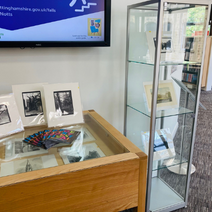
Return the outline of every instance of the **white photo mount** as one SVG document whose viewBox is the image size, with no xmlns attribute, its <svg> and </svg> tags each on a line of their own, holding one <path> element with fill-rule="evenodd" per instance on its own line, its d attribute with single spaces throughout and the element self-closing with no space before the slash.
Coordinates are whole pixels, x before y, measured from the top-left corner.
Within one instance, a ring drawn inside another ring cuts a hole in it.
<svg viewBox="0 0 212 212">
<path fill-rule="evenodd" d="M 154 143 L 154 153 L 153 160 L 155 161 L 167 159 L 172 158 L 176 155 L 173 141 L 170 129 L 169 128 L 165 128 L 167 129 L 156 130 L 155 134 Z M 142 144 L 143 144 L 145 153 L 148 154 L 149 142 L 149 132 L 141 132 Z"/>
<path fill-rule="evenodd" d="M 44 96 L 43 85 L 48 83 L 39 83 L 35 84 L 30 84 L 12 85 L 12 89 L 15 97 L 18 108 L 23 122 L 24 127 L 41 125 L 45 125 L 47 124 L 45 114 L 46 114 Z"/>
<path fill-rule="evenodd" d="M 6 94 L 8 95 L 4 95 L 0 96 L 0 138 L 2 138 L 16 133 L 21 132 L 24 130 L 20 114 L 19 113 L 15 100 L 14 95 L 12 94 Z"/>
<path fill-rule="evenodd" d="M 162 110 L 179 107 L 178 106 L 178 103 L 176 95 L 176 92 L 172 80 L 162 80 L 164 81 L 159 81 L 158 91 L 157 102 L 157 111 Z M 152 91 L 152 82 L 145 82 L 143 83 L 146 97 L 148 109 L 149 112 L 151 112 Z"/>
<path fill-rule="evenodd" d="M 47 117 L 48 123 L 48 127 L 60 127 L 75 124 L 82 123 L 84 122 L 83 117 L 81 102 L 79 88 L 79 84 L 77 83 L 65 83 L 63 84 L 52 84 L 44 85 L 45 100 L 46 106 Z"/>
</svg>

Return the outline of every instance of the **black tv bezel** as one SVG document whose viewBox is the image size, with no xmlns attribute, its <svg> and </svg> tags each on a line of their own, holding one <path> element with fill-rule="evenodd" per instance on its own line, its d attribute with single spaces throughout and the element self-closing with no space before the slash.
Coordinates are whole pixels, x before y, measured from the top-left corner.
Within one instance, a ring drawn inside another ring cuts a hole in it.
<svg viewBox="0 0 212 212">
<path fill-rule="evenodd" d="M 111 19 L 111 0 L 105 0 L 105 28 L 104 33 L 105 31 L 104 39 L 105 37 L 104 41 L 0 41 L 0 48 L 13 48 L 15 47 L 22 48 L 31 47 L 29 48 L 42 47 L 109 47 L 110 45 L 110 39 Z"/>
</svg>

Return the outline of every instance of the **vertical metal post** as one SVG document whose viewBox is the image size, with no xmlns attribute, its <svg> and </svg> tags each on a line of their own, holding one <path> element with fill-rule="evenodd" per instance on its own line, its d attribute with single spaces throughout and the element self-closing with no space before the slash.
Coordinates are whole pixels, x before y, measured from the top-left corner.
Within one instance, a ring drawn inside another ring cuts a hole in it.
<svg viewBox="0 0 212 212">
<path fill-rule="evenodd" d="M 186 115 L 187 114 L 183 114 L 183 121 L 182 125 L 183 127 L 181 135 L 181 139 L 180 152 L 180 159 L 179 170 L 179 174 L 181 174 L 182 161 L 183 157 L 183 149 L 184 145 L 185 131 Z M 188 99 L 189 95 L 188 92 L 185 92 L 185 102 L 184 107 L 187 108 L 188 106 Z"/>
<path fill-rule="evenodd" d="M 155 129 L 156 118 L 157 102 L 157 98 L 159 79 L 160 66 L 161 50 L 161 46 L 163 22 L 163 0 L 162 0 L 158 2 L 158 8 L 159 8 L 158 12 L 157 27 L 156 42 L 156 46 L 155 57 L 153 82 L 152 95 L 151 113 L 150 126 L 150 137 L 149 144 L 148 163 L 147 183 L 146 204 L 146 212 L 149 212 L 150 207 L 151 189 L 152 176 L 153 156 L 153 149 L 154 145 Z"/>
<path fill-rule="evenodd" d="M 187 206 L 188 199 L 188 195 L 190 183 L 190 177 L 191 169 L 193 154 L 195 140 L 195 136 L 197 121 L 199 105 L 200 96 L 201 86 L 202 74 L 204 62 L 205 52 L 206 42 L 208 26 L 209 19 L 211 8 L 211 4 L 208 4 L 208 14 L 206 23 L 205 32 L 204 42 L 202 58 L 201 71 L 200 70 L 199 82 L 198 86 L 196 102 L 195 111 L 195 118 L 193 128 L 192 137 L 192 141 L 190 149 L 190 155 L 188 163 L 187 176 L 187 180 L 186 191 L 185 202 Z"/>
<path fill-rule="evenodd" d="M 163 72 L 163 80 L 167 80 L 168 69 L 167 66 L 165 66 Z M 160 129 L 163 129 L 164 127 L 164 120 L 163 116 L 160 120 Z M 161 160 L 159 160 L 157 166 L 160 167 L 162 163 Z M 157 170 L 157 177 L 161 178 L 160 177 L 159 170 Z"/>
<path fill-rule="evenodd" d="M 128 67 L 129 51 L 129 26 L 130 10 L 128 6 L 127 13 L 127 30 L 126 37 L 127 41 L 126 48 L 126 57 L 125 70 L 126 68 L 125 73 L 125 99 L 124 103 L 125 101 L 124 112 L 124 134 L 126 137 L 126 132 L 127 116 L 127 98 L 128 82 Z"/>
<path fill-rule="evenodd" d="M 164 74 L 163 79 L 163 80 L 167 80 L 167 76 L 168 72 L 167 66 L 164 67 L 164 71 L 163 76 Z M 160 129 L 163 129 L 164 127 L 164 118 L 161 118 Z"/>
</svg>

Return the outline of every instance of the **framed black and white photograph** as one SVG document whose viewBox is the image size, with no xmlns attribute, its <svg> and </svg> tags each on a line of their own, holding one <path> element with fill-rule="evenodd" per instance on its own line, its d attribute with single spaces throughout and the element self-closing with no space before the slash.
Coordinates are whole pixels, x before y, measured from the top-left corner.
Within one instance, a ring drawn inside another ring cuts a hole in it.
<svg viewBox="0 0 212 212">
<path fill-rule="evenodd" d="M 11 121 L 9 113 L 7 106 L 8 105 L 2 104 L 0 104 L 0 125 L 2 125 L 10 123 Z"/>
<path fill-rule="evenodd" d="M 24 130 L 22 122 L 21 117 L 18 110 L 15 99 L 13 94 L 7 94 L 9 95 L 4 95 L 0 96 L 0 138 L 6 137 L 6 136 L 20 132 Z"/>
<path fill-rule="evenodd" d="M 48 155 L 39 157 L 24 159 L 12 161 L 4 163 L 1 164 L 1 168 L 0 175 L 1 177 L 6 176 L 22 173 L 39 170 L 41 169 L 53 167 L 58 166 L 57 160 L 56 159 L 54 155 L 52 154 L 53 155 Z"/>
<path fill-rule="evenodd" d="M 171 31 L 163 31 L 163 34 L 161 40 L 161 53 L 171 52 L 172 50 L 172 36 Z M 156 49 L 156 37 L 157 36 L 153 37 L 154 46 Z"/>
<path fill-rule="evenodd" d="M 55 91 L 54 94 L 55 110 L 55 112 L 57 112 L 61 113 L 62 116 L 71 115 L 75 114 L 74 113 L 73 102 L 72 98 L 72 94 L 71 90 L 67 90 L 69 91 Z"/>
<path fill-rule="evenodd" d="M 44 85 L 45 100 L 47 117 L 48 123 L 48 127 L 65 126 L 74 124 L 83 123 L 83 118 L 81 102 L 79 88 L 79 84 L 77 83 L 65 83 L 63 84 L 52 84 Z"/>
<path fill-rule="evenodd" d="M 43 115 L 43 109 L 41 97 L 41 92 L 39 91 L 33 91 L 31 92 L 24 92 L 22 93 L 23 103 L 25 117 L 34 116 Z"/>
<path fill-rule="evenodd" d="M 13 85 L 12 87 L 13 91 L 18 107 L 19 111 L 21 115 L 24 126 L 30 126 L 45 125 L 47 124 L 45 115 L 45 103 L 44 98 L 43 85 L 47 83 L 38 83 L 36 84 L 29 84 Z"/>
<path fill-rule="evenodd" d="M 168 54 L 164 54 L 160 55 L 163 57 L 161 59 L 165 60 L 165 58 L 170 56 L 169 52 L 170 53 L 172 53 L 172 36 L 171 31 L 163 31 L 163 33 L 161 41 L 161 53 L 166 53 Z M 146 36 L 149 49 L 149 62 L 154 62 L 155 55 L 156 41 L 156 32 L 154 31 L 146 31 Z"/>
<path fill-rule="evenodd" d="M 45 150 L 39 147 L 25 143 L 22 140 L 24 139 L 12 139 L 5 142 L 5 158 L 6 160 L 20 157 L 24 157 L 36 155 L 43 154 L 48 154 L 48 150 Z"/>
<path fill-rule="evenodd" d="M 161 53 L 171 52 L 172 48 L 172 38 L 170 37 L 164 37 L 166 36 L 162 37 L 161 46 Z M 156 43 L 155 44 L 156 46 Z"/>
<path fill-rule="evenodd" d="M 77 149 L 76 146 L 73 145 L 72 147 L 62 148 L 59 151 L 59 153 L 61 157 L 63 160 L 64 164 L 67 164 L 77 162 L 84 161 L 97 158 L 104 157 L 105 155 L 102 151 L 96 144 L 97 143 L 88 143 L 90 144 L 85 144 L 81 146 L 77 146 L 79 147 Z"/>
<path fill-rule="evenodd" d="M 36 157 L 38 158 L 34 158 L 26 159 L 22 160 L 14 161 L 14 174 L 17 174 L 27 172 L 43 169 L 43 165 L 41 157 Z"/>
</svg>

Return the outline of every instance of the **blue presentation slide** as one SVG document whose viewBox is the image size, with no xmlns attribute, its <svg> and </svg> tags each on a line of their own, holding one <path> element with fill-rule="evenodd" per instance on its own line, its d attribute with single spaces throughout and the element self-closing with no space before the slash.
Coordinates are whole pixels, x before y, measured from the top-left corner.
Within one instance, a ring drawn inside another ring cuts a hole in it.
<svg viewBox="0 0 212 212">
<path fill-rule="evenodd" d="M 0 42 L 3 41 L 104 41 L 104 26 L 105 22 L 104 17 L 105 4 L 104 0 L 56 0 L 46 1 L 38 0 L 34 1 L 24 0 L 0 0 Z"/>
</svg>

